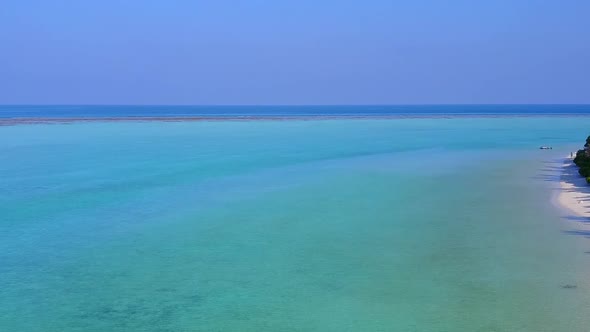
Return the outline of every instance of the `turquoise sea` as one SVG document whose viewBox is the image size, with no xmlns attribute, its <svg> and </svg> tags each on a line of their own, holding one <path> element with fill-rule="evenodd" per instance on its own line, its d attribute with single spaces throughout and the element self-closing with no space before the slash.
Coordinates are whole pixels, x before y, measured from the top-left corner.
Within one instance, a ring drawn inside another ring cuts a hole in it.
<svg viewBox="0 0 590 332">
<path fill-rule="evenodd" d="M 590 116 L 521 116 L 376 119 L 291 120 L 287 121 L 99 122 L 2 126 L 0 132 L 0 329 L 4 331 L 387 331 L 453 332 L 496 331 L 588 331 L 590 322 L 590 244 L 585 233 L 570 232 L 580 220 L 551 205 L 561 159 L 577 148 L 589 133 Z M 552 145 L 554 150 L 538 150 L 539 145 Z"/>
</svg>

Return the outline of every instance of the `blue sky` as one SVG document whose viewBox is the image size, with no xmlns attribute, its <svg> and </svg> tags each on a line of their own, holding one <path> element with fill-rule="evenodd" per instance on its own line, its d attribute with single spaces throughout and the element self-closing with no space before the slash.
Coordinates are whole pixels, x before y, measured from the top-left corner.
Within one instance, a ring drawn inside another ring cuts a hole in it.
<svg viewBox="0 0 590 332">
<path fill-rule="evenodd" d="M 478 1 L 438 0 L 388 1 L 304 0 L 294 1 L 102 0 L 98 1 L 26 0 L 2 0 L 0 4 L 0 104 L 410 104 L 449 103 L 590 103 L 590 0 L 500 0 Z"/>
</svg>

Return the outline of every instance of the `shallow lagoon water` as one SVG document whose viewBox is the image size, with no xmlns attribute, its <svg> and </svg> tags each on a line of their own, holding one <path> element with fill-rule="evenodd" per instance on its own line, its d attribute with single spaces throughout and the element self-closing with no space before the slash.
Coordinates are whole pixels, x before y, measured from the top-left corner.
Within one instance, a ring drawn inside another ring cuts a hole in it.
<svg viewBox="0 0 590 332">
<path fill-rule="evenodd" d="M 572 151 L 586 137 L 590 117 L 528 117 L 472 118 L 459 117 L 446 119 L 359 119 L 308 121 L 131 122 L 121 123 L 98 122 L 0 127 L 0 291 L 0 326 L 9 331 L 485 331 L 586 331 L 590 306 L 589 249 L 584 236 L 568 234 L 567 214 L 550 205 L 556 171 L 555 162 Z M 552 151 L 538 151 L 539 145 L 553 145 Z"/>
</svg>

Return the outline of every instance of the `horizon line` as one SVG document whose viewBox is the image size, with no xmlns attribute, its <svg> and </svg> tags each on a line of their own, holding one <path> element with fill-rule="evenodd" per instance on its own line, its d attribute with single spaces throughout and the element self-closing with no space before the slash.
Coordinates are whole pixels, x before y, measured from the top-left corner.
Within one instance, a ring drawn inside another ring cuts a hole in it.
<svg viewBox="0 0 590 332">
<path fill-rule="evenodd" d="M 11 106 L 96 106 L 163 106 L 186 107 L 308 107 L 361 106 L 375 107 L 382 106 L 590 106 L 590 102 L 588 103 L 412 103 L 390 104 L 305 104 L 140 104 L 133 104 L 129 103 L 119 104 L 68 104 L 54 103 L 43 104 L 39 103 L 29 104 L 22 103 L 14 104 L 4 104 L 0 103 L 0 107 Z"/>
</svg>

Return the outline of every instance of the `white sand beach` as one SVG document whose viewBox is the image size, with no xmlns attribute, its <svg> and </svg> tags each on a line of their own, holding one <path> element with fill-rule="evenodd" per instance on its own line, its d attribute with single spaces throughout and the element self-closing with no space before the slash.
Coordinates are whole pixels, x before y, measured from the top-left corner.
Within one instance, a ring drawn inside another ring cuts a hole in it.
<svg viewBox="0 0 590 332">
<path fill-rule="evenodd" d="M 560 190 L 556 201 L 563 207 L 580 217 L 590 217 L 590 185 L 586 183 L 586 180 L 578 174 L 578 168 L 569 157 L 564 160 L 563 167 L 563 171 L 560 178 Z"/>
</svg>

